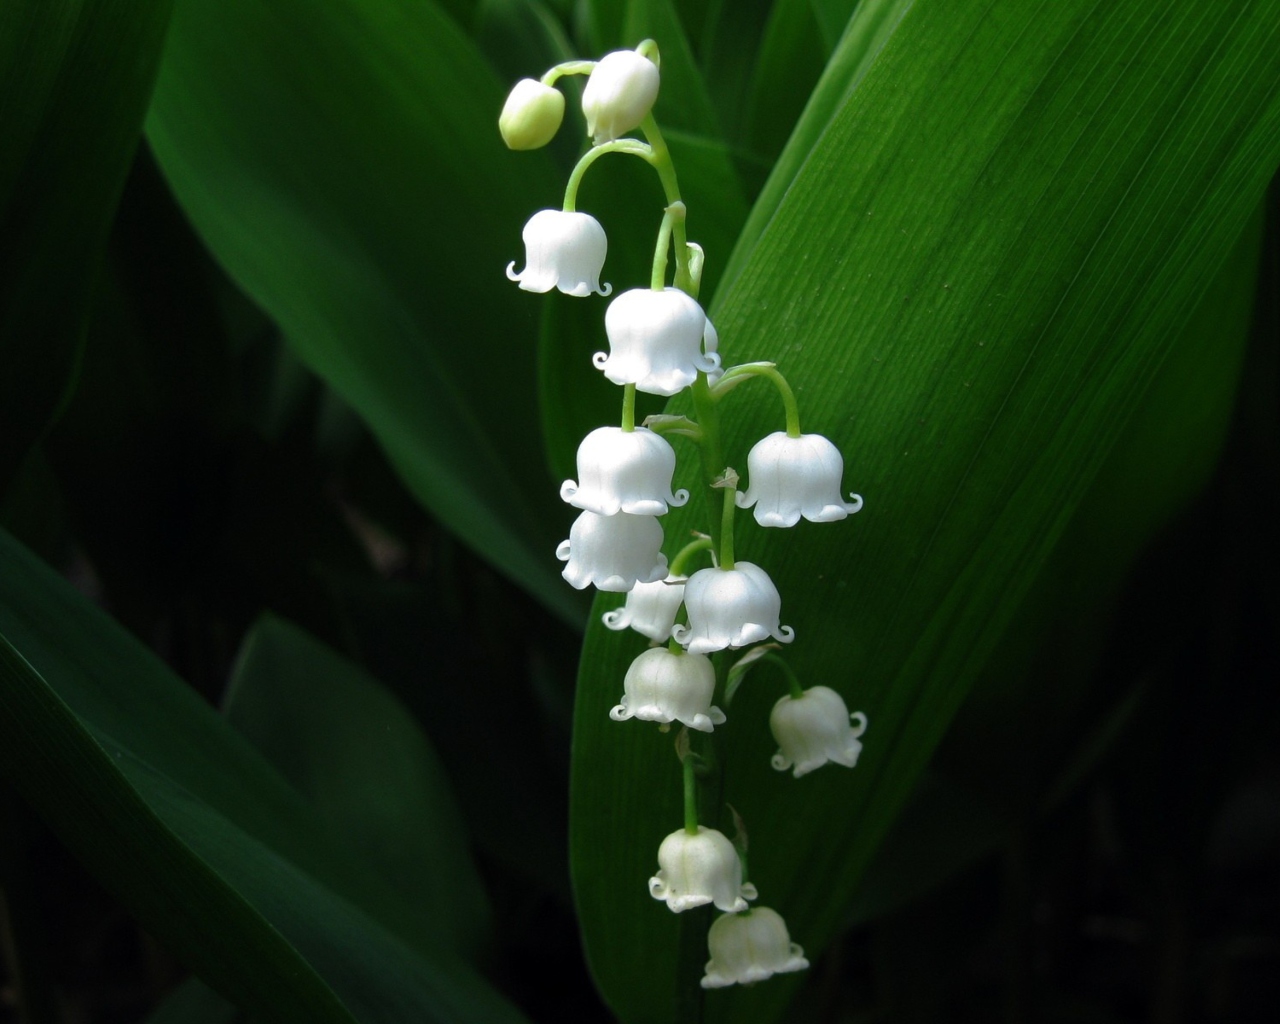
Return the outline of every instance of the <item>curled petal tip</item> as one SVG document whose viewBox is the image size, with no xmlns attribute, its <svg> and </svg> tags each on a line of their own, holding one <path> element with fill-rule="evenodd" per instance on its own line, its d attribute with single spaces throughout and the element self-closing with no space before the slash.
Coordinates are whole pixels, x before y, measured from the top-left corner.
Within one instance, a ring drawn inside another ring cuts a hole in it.
<svg viewBox="0 0 1280 1024">
<path fill-rule="evenodd" d="M 852 500 L 850 504 L 846 506 L 846 513 L 853 514 L 860 511 L 863 506 L 863 499 L 860 495 L 851 492 L 849 496 Z"/>
<path fill-rule="evenodd" d="M 570 554 L 570 542 L 567 538 L 557 546 L 556 553 L 557 560 L 568 561 Z"/>
<path fill-rule="evenodd" d="M 689 490 L 682 488 L 675 491 L 669 504 L 676 507 L 683 506 L 689 499 Z"/>
<path fill-rule="evenodd" d="M 602 622 L 607 628 L 617 631 L 627 628 L 630 620 L 630 616 L 626 614 L 626 608 L 620 608 L 605 612 L 602 616 Z"/>
<path fill-rule="evenodd" d="M 795 632 L 793 628 L 789 626 L 780 626 L 778 632 L 774 634 L 774 638 L 783 643 L 789 643 L 793 641 L 795 636 Z"/>
<path fill-rule="evenodd" d="M 632 717 L 632 712 L 623 704 L 619 704 L 610 710 L 609 717 L 615 721 L 624 721 Z"/>
<path fill-rule="evenodd" d="M 613 291 L 613 287 L 611 283 L 606 282 L 597 289 L 597 294 L 604 297 L 607 297 L 611 295 Z"/>
<path fill-rule="evenodd" d="M 598 369 L 603 370 L 609 359 L 609 354 L 605 352 L 601 351 L 595 353 L 592 358 L 593 365 Z"/>
<path fill-rule="evenodd" d="M 774 769 L 778 771 L 784 771 L 791 767 L 792 762 L 788 759 L 780 752 L 774 754 L 771 759 L 771 764 Z"/>
<path fill-rule="evenodd" d="M 671 634 L 672 638 L 675 639 L 678 644 L 687 645 L 691 635 L 691 631 L 689 626 L 684 624 L 675 624 L 672 629 Z"/>
<path fill-rule="evenodd" d="M 560 490 L 560 498 L 567 503 L 571 503 L 578 490 L 578 486 L 576 482 L 571 479 L 567 479 L 562 484 Z"/>
<path fill-rule="evenodd" d="M 522 275 L 514 271 L 515 261 L 511 261 L 506 270 L 506 275 L 510 281 L 519 282 Z"/>
</svg>

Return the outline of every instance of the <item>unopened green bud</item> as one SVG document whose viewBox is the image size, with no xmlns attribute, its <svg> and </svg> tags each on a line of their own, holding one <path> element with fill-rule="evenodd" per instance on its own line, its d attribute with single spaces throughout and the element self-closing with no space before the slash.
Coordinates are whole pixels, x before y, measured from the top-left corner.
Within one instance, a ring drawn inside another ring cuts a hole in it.
<svg viewBox="0 0 1280 1024">
<path fill-rule="evenodd" d="M 565 104 L 563 95 L 556 89 L 535 80 L 526 78 L 518 81 L 507 98 L 499 119 L 499 128 L 505 143 L 511 150 L 530 150 L 543 147 L 554 137 L 563 119 Z"/>
</svg>

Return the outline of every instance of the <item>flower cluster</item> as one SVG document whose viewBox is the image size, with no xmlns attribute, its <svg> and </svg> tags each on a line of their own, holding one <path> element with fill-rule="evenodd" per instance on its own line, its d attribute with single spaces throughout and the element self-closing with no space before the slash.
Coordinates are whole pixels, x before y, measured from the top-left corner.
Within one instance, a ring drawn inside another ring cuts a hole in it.
<svg viewBox="0 0 1280 1024">
<path fill-rule="evenodd" d="M 525 268 L 508 265 L 507 276 L 526 291 L 611 296 L 612 286 L 600 283 L 608 248 L 604 229 L 594 217 L 576 210 L 578 187 L 593 162 L 609 152 L 639 157 L 656 169 L 666 194 L 650 282 L 614 296 L 603 314 L 608 350 L 595 353 L 593 362 L 607 380 L 623 389 L 621 425 L 599 426 L 582 440 L 576 454 L 576 479 L 564 480 L 559 495 L 579 513 L 556 553 L 570 586 L 626 594 L 624 606 L 604 613 L 605 627 L 638 632 L 654 644 L 632 661 L 610 718 L 684 726 L 676 742 L 683 768 L 685 826 L 662 839 L 649 892 L 676 914 L 711 903 L 724 914 L 711 925 L 704 988 L 755 982 L 809 965 L 778 913 L 765 907 L 750 908 L 757 889 L 746 879 L 744 830 L 735 841 L 698 821 L 699 780 L 716 760 L 692 751 L 689 729 L 706 735 L 698 743 L 712 743 L 726 708 L 749 666 L 769 659 L 785 671 L 791 690 L 774 707 L 769 723 L 779 749 L 771 763 L 800 777 L 828 762 L 854 767 L 867 716 L 849 713 L 840 695 L 825 685 L 804 689 L 776 651 L 796 636 L 781 620 L 782 598 L 765 568 L 734 557 L 734 512 L 747 508 L 764 528 L 839 521 L 860 510 L 862 498 L 842 495 L 843 457 L 830 439 L 801 431 L 796 396 L 773 362 L 721 367 L 718 333 L 698 300 L 704 252 L 685 236 L 686 211 L 668 149 L 651 111 L 661 88 L 657 47 L 648 39 L 635 49 L 611 53 L 597 61 L 572 61 L 514 86 L 498 122 L 503 138 L 512 149 L 538 148 L 554 137 L 563 120 L 565 101 L 554 85 L 562 75 L 588 75 L 581 106 L 592 143 L 570 176 L 562 208 L 537 211 L 524 227 Z M 774 385 L 785 409 L 785 428 L 761 439 L 748 452 L 745 490 L 720 449 L 720 403 L 731 389 L 756 378 Z M 661 517 L 689 500 L 689 490 L 675 487 L 677 454 L 666 434 L 698 444 L 714 521 L 668 560 Z M 636 392 L 668 397 L 689 390 L 695 416 L 659 416 L 635 423 Z M 731 671 L 722 689 L 711 654 L 757 645 Z M 700 557 L 711 564 L 689 571 Z M 644 141 L 626 135 L 639 128 Z"/>
</svg>

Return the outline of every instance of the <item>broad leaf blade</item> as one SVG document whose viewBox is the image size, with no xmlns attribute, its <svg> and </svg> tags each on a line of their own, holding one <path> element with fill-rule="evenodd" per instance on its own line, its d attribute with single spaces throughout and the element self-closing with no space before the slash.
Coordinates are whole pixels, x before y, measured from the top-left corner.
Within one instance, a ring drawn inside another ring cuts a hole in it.
<svg viewBox="0 0 1280 1024">
<path fill-rule="evenodd" d="M 349 842 L 372 869 L 391 883 L 408 905 L 421 908 L 422 945 L 475 952 L 484 936 L 489 915 L 485 894 L 466 847 L 465 829 L 439 759 L 406 708 L 376 680 L 293 624 L 268 614 L 259 619 L 244 642 L 226 701 L 226 717 L 316 809 L 336 840 Z"/>
<path fill-rule="evenodd" d="M 402 0 L 258 3 L 247 0 L 181 0 L 176 9 L 147 130 L 165 175 L 203 239 L 236 281 L 274 317 L 299 355 L 363 416 L 414 494 L 453 531 L 567 619 L 578 621 L 580 605 L 560 585 L 551 553 L 558 538 L 550 525 L 555 502 L 533 420 L 537 300 L 501 278 L 507 262 L 523 263 L 519 229 L 536 209 L 559 201 L 547 154 L 505 152 L 495 126 L 505 91 L 470 41 L 431 3 Z"/>
<path fill-rule="evenodd" d="M 0 678 L 0 770 L 87 866 L 147 927 L 223 994 L 280 1022 L 519 1021 L 520 1017 L 459 958 L 439 949 L 420 956 L 392 933 L 397 917 L 421 912 L 387 896 L 381 883 L 332 841 L 303 802 L 235 731 L 140 645 L 15 542 L 0 532 Z"/>
<path fill-rule="evenodd" d="M 797 782 L 769 771 L 768 686 L 744 686 L 716 740 L 724 767 L 724 799 L 744 814 L 752 834 L 752 874 L 764 903 L 784 913 L 797 940 L 816 953 L 840 923 L 858 878 L 965 694 L 987 665 L 1166 355 L 1179 327 L 1236 241 L 1280 158 L 1280 21 L 1273 6 L 1118 3 L 948 5 L 918 0 L 826 129 L 714 310 L 726 361 L 775 358 L 799 393 L 805 429 L 829 435 L 847 456 L 847 485 L 867 497 L 865 511 L 843 524 L 764 532 L 742 517 L 737 553 L 771 572 L 798 638 L 786 654 L 803 679 L 837 687 L 871 718 L 862 764 L 854 773 L 828 768 Z M 572 800 L 575 883 L 592 969 L 615 1008 L 626 1021 L 670 1020 L 677 997 L 677 920 L 644 892 L 659 840 L 679 824 L 679 773 L 667 737 L 607 719 L 639 640 L 607 633 L 593 617 L 580 674 Z M 742 388 L 727 403 L 726 447 L 739 467 L 754 439 L 781 425 L 774 396 Z M 775 980 L 749 994 L 722 992 L 707 997 L 710 1019 L 774 1020 L 795 981 Z M 698 523 L 692 507 L 665 523 L 669 538 Z"/>
<path fill-rule="evenodd" d="M 52 4 L 44 0 L 8 0 L 0 14 L 0 124 L 4 124 L 4 145 L 0 149 L 0 348 L 6 369 L 0 380 L 0 485 L 6 485 L 26 451 L 51 422 L 73 378 L 98 261 L 140 131 L 171 7 L 171 0 L 92 0 L 71 4 Z"/>
</svg>

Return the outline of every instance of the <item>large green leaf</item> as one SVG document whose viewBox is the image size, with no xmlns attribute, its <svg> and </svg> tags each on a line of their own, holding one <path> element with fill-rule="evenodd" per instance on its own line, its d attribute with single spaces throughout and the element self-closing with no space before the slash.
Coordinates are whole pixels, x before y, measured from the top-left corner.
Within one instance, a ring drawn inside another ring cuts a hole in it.
<svg viewBox="0 0 1280 1024">
<path fill-rule="evenodd" d="M 486 897 L 466 847 L 465 829 L 439 759 L 405 707 L 375 679 L 291 623 L 267 614 L 257 622 L 245 640 L 226 699 L 226 716 L 313 805 L 338 841 L 349 842 L 376 872 L 393 884 L 408 906 L 431 909 L 422 919 L 453 949 L 477 950 L 489 917 Z"/>
<path fill-rule="evenodd" d="M 804 108 L 801 116 L 761 190 L 724 273 L 724 280 L 729 283 L 742 268 L 803 164 L 835 114 L 843 108 L 915 0 L 863 0 L 858 5 Z M 766 60 L 757 71 L 753 95 L 767 87 L 765 82 L 771 73 L 781 75 L 785 70 Z"/>
<path fill-rule="evenodd" d="M 433 908 L 411 905 L 334 840 L 304 802 L 230 726 L 130 636 L 4 533 L 0 535 L 0 770 L 96 876 L 160 939 L 227 997 L 281 1022 L 517 1021 L 521 1018 L 456 955 L 416 939 Z"/>
<path fill-rule="evenodd" d="M 783 619 L 798 631 L 787 656 L 805 681 L 835 686 L 872 719 L 861 766 L 854 773 L 828 767 L 798 782 L 770 771 L 767 711 L 778 691 L 765 676 L 747 682 L 716 735 L 724 799 L 743 814 L 752 834 L 752 878 L 810 951 L 817 953 L 843 921 L 857 881 L 961 702 L 990 662 L 1172 347 L 1181 326 L 1241 233 L 1280 158 L 1280 11 L 1276 4 L 1090 3 L 956 5 L 917 0 L 826 125 L 712 309 L 727 361 L 774 358 L 797 389 L 806 429 L 829 435 L 848 457 L 847 484 L 867 497 L 866 510 L 843 524 L 763 532 L 742 516 L 737 554 L 767 568 L 783 596 Z M 679 772 L 669 741 L 651 728 L 607 719 L 640 639 L 606 632 L 594 618 L 583 655 L 575 731 L 571 842 L 576 888 L 590 962 L 603 991 L 626 1022 L 669 1020 L 697 1002 L 697 915 L 672 916 L 644 892 L 660 839 L 680 824 Z M 781 425 L 774 396 L 743 387 L 727 399 L 726 451 L 740 469 L 752 441 Z M 774 1020 L 797 980 L 708 996 L 709 1019 Z M 1150 503 L 1118 507 L 1114 536 L 1153 525 Z M 1084 544 L 1072 556 L 1080 573 L 1116 554 Z M 701 521 L 693 501 L 665 524 L 670 537 Z M 1204 373 L 1204 386 L 1217 396 L 1221 374 Z M 690 938 L 677 959 L 682 921 Z M 1225 353 L 1202 348 L 1206 362 Z"/>
<path fill-rule="evenodd" d="M 6 370 L 0 378 L 0 486 L 6 485 L 27 449 L 49 424 L 72 379 L 99 256 L 137 140 L 159 58 L 172 0 L 79 0 L 54 4 L 44 0 L 7 0 L 0 12 L 0 119 L 5 137 L 0 149 L 0 352 Z"/>
<path fill-rule="evenodd" d="M 273 316 L 301 357 L 363 416 L 415 495 L 458 535 L 572 622 L 580 620 L 580 603 L 560 585 L 553 558 L 555 501 L 537 432 L 534 378 L 539 301 L 501 278 L 506 262 L 524 263 L 519 231 L 532 212 L 560 200 L 547 154 L 505 152 L 494 124 L 506 90 L 456 25 L 426 0 L 286 0 L 268 5 L 250 0 L 178 0 L 146 130 L 166 176 L 204 241 L 237 282 Z"/>
</svg>

